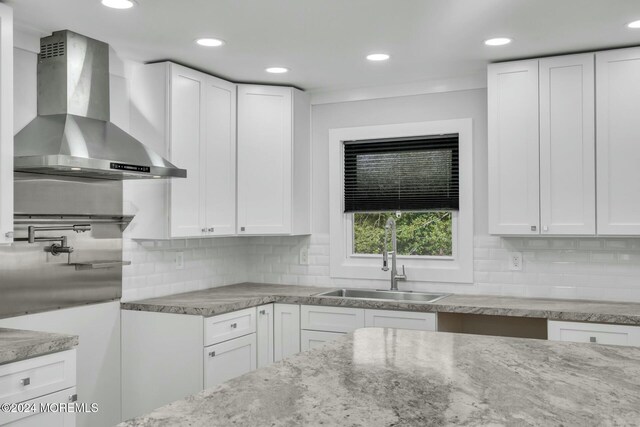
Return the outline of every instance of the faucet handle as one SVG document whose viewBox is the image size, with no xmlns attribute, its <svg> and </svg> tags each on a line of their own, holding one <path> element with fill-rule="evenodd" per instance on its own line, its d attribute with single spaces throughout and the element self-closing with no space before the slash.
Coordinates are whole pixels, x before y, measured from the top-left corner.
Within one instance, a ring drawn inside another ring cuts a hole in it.
<svg viewBox="0 0 640 427">
<path fill-rule="evenodd" d="M 397 275 L 397 279 L 404 280 L 406 280 L 407 279 L 405 269 L 405 265 L 402 265 L 402 273 L 401 275 Z"/>
</svg>

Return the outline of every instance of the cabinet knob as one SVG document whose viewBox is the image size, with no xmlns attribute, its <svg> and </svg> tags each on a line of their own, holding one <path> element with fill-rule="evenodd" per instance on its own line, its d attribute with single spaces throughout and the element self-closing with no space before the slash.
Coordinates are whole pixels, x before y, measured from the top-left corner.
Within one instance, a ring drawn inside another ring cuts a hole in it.
<svg viewBox="0 0 640 427">
<path fill-rule="evenodd" d="M 241 227 L 240 230 L 241 231 L 245 231 L 245 227 Z"/>
<path fill-rule="evenodd" d="M 266 314 L 266 311 L 264 310 L 260 310 L 259 314 L 260 313 L 262 315 Z"/>
<path fill-rule="evenodd" d="M 20 384 L 23 386 L 31 385 L 30 384 L 30 378 L 28 377 L 26 378 L 24 378 L 20 380 Z"/>
<path fill-rule="evenodd" d="M 596 343 L 597 341 L 596 337 L 592 337 L 594 336 L 590 337 L 590 342 L 592 343 Z"/>
<path fill-rule="evenodd" d="M 203 233 L 208 231 L 207 230 L 206 228 L 202 228 L 202 230 L 201 230 Z"/>
<path fill-rule="evenodd" d="M 73 394 L 68 397 L 68 401 L 71 402 L 76 402 L 78 399 L 77 394 Z"/>
<path fill-rule="evenodd" d="M 215 351 L 211 351 L 210 353 L 209 351 L 209 357 L 215 357 L 216 354 Z"/>
<path fill-rule="evenodd" d="M 214 232 L 214 227 L 212 227 L 207 230 L 210 232 Z"/>
<path fill-rule="evenodd" d="M 531 227 L 531 231 L 535 231 L 537 230 L 537 226 L 533 225 Z"/>
<path fill-rule="evenodd" d="M 14 237 L 14 232 L 12 231 L 8 232 L 6 232 L 5 235 L 6 238 L 13 239 Z"/>
<path fill-rule="evenodd" d="M 233 323 L 229 326 L 233 329 L 237 328 L 237 323 Z"/>
<path fill-rule="evenodd" d="M 543 226 L 543 231 L 546 232 L 548 231 L 548 226 Z"/>
</svg>

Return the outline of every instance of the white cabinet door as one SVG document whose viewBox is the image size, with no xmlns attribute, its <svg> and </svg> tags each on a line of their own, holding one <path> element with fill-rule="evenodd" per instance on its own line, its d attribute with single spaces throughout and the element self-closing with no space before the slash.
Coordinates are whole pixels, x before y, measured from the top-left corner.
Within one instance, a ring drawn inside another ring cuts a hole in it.
<svg viewBox="0 0 640 427">
<path fill-rule="evenodd" d="M 202 98 L 204 84 L 201 73 L 181 67 L 171 66 L 171 104 L 170 115 L 171 128 L 170 159 L 172 163 L 187 169 L 187 177 L 182 179 L 171 179 L 171 213 L 170 218 L 171 224 L 171 237 L 188 237 L 201 236 L 204 232 L 204 206 L 201 202 L 204 196 L 204 159 L 201 149 L 201 128 L 204 118 Z"/>
<path fill-rule="evenodd" d="M 319 347 L 326 343 L 334 340 L 345 335 L 345 333 L 317 331 L 301 330 L 301 351 L 305 351 Z"/>
<path fill-rule="evenodd" d="M 582 235 L 592 235 L 596 233 L 595 222 L 595 143 L 594 54 L 583 54 L 540 59 L 540 202 L 541 234 Z"/>
<path fill-rule="evenodd" d="M 365 309 L 365 327 L 376 327 L 391 328 L 436 331 L 436 313 L 430 313 L 408 312 L 401 311 L 379 310 Z"/>
<path fill-rule="evenodd" d="M 24 402 L 33 411 L 18 412 L 8 413 L 0 412 L 0 425 L 8 427 L 76 427 L 76 414 L 73 412 L 60 411 L 54 412 L 40 412 L 41 405 L 46 405 L 67 404 L 73 401 L 77 392 L 75 387 L 73 387 L 28 401 Z"/>
<path fill-rule="evenodd" d="M 609 345 L 640 346 L 640 327 L 632 326 L 576 322 L 554 321 L 549 320 L 548 323 L 548 339 L 554 341 L 563 341 L 585 343 L 595 343 Z"/>
<path fill-rule="evenodd" d="M 203 173 L 205 178 L 204 187 L 204 205 L 205 213 L 204 226 L 208 235 L 233 235 L 236 231 L 236 90 L 236 85 L 210 76 L 204 83 L 204 107 L 205 119 L 203 125 L 204 130 L 202 155 L 204 160 Z"/>
<path fill-rule="evenodd" d="M 269 86 L 238 85 L 238 234 L 290 234 L 292 230 L 292 115 L 293 95 L 292 88 Z"/>
<path fill-rule="evenodd" d="M 256 335 L 255 333 L 218 344 L 210 346 L 204 348 L 204 388 L 209 388 L 242 375 L 256 369 Z"/>
<path fill-rule="evenodd" d="M 364 309 L 340 307 L 303 305 L 301 308 L 301 328 L 307 330 L 348 333 L 365 326 Z"/>
<path fill-rule="evenodd" d="M 274 304 L 267 304 L 257 307 L 257 329 L 256 333 L 257 337 L 257 364 L 258 368 L 270 365 L 274 360 Z"/>
<path fill-rule="evenodd" d="M 513 234 L 523 235 L 539 233 L 539 142 L 538 119 L 538 60 L 533 60 L 494 64 L 488 66 L 488 111 L 489 229 L 490 234 L 508 235 Z"/>
<path fill-rule="evenodd" d="M 13 217 L 14 213 L 13 203 L 14 199 L 13 194 L 13 108 L 13 16 L 12 9 L 4 4 L 0 4 L 0 244 L 13 242 Z"/>
<path fill-rule="evenodd" d="M 291 304 L 274 304 L 274 360 L 278 361 L 300 352 L 300 306 Z"/>
<path fill-rule="evenodd" d="M 597 225 L 598 235 L 640 235 L 640 122 L 638 113 L 640 109 L 640 48 L 632 48 L 596 53 L 596 77 L 597 181 Z"/>
</svg>

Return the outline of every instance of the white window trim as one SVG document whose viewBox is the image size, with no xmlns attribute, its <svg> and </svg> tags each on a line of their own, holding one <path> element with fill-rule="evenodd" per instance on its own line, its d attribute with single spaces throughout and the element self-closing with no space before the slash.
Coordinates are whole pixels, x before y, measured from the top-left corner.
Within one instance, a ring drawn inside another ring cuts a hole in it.
<svg viewBox="0 0 640 427">
<path fill-rule="evenodd" d="M 381 257 L 373 257 L 369 255 L 352 255 L 351 240 L 348 235 L 352 230 L 351 215 L 344 214 L 344 186 L 343 141 L 388 138 L 396 138 L 455 133 L 459 134 L 460 200 L 459 211 L 454 214 L 453 238 L 456 252 L 453 257 L 442 257 L 427 259 L 420 257 L 398 257 L 400 265 L 404 264 L 409 281 L 473 283 L 473 171 L 472 118 L 447 120 L 345 128 L 329 129 L 329 166 L 330 180 L 329 184 L 330 202 L 330 274 L 332 278 L 389 280 L 389 273 L 381 270 Z"/>
</svg>

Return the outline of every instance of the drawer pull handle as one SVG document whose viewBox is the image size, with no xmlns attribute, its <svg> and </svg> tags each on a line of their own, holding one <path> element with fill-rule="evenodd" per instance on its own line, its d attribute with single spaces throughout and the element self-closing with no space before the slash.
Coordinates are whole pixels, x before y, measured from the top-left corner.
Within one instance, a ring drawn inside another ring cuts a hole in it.
<svg viewBox="0 0 640 427">
<path fill-rule="evenodd" d="M 229 326 L 233 329 L 237 328 L 237 323 L 233 323 Z"/>
<path fill-rule="evenodd" d="M 596 343 L 597 341 L 596 337 L 592 336 L 591 338 L 590 336 L 590 342 L 592 343 Z"/>
<path fill-rule="evenodd" d="M 73 394 L 68 397 L 68 401 L 71 402 L 75 402 L 79 399 L 78 398 L 77 394 Z"/>
<path fill-rule="evenodd" d="M 30 378 L 28 377 L 20 380 L 20 384 L 23 386 L 27 386 L 30 385 Z"/>
<path fill-rule="evenodd" d="M 266 311 L 264 310 L 260 310 L 260 312 L 258 312 L 262 315 L 265 315 L 266 313 Z"/>
<path fill-rule="evenodd" d="M 211 357 L 215 357 L 216 354 L 215 351 L 211 351 L 210 353 L 209 351 L 209 356 Z"/>
</svg>

